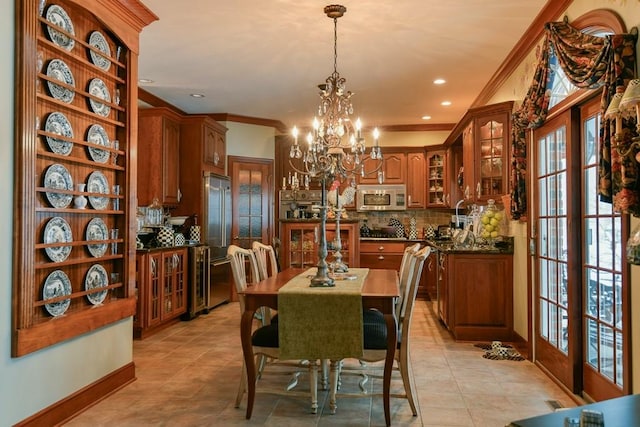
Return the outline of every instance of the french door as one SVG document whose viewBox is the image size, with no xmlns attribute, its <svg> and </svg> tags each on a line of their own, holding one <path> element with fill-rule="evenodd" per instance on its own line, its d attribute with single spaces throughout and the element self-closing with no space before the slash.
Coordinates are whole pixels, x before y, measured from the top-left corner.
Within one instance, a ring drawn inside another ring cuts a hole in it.
<svg viewBox="0 0 640 427">
<path fill-rule="evenodd" d="M 584 196 L 582 206 L 582 263 L 581 268 L 583 293 L 582 322 L 584 338 L 583 363 L 584 393 L 592 399 L 600 401 L 623 395 L 628 391 L 630 375 L 627 371 L 629 350 L 628 330 L 629 297 L 628 286 L 624 283 L 622 247 L 623 237 L 627 235 L 628 222 L 624 221 L 620 214 L 613 212 L 611 204 L 601 202 L 597 196 L 599 154 L 598 150 L 600 121 L 599 102 L 592 102 L 581 108 L 581 151 L 582 187 Z"/>
<path fill-rule="evenodd" d="M 571 261 L 580 253 L 576 230 L 579 218 L 576 206 L 571 200 L 579 196 L 574 164 L 579 158 L 575 153 L 574 133 L 571 124 L 571 111 L 552 119 L 534 133 L 534 179 L 533 228 L 537 243 L 535 259 L 535 299 L 536 303 L 535 360 L 573 392 L 578 392 L 581 385 L 577 374 L 580 358 L 580 340 L 579 307 L 574 304 L 581 299 L 576 263 Z"/>
<path fill-rule="evenodd" d="M 628 222 L 612 210 L 612 205 L 600 201 L 597 190 L 598 181 L 600 109 L 599 100 L 595 99 L 584 104 L 581 108 L 569 110 L 559 115 L 534 132 L 533 163 L 533 187 L 532 230 L 537 243 L 534 259 L 534 297 L 536 314 L 534 332 L 536 361 L 573 392 L 599 401 L 629 393 L 629 311 L 628 268 L 623 264 L 622 243 L 627 233 Z"/>
<path fill-rule="evenodd" d="M 243 248 L 251 248 L 252 242 L 257 241 L 265 243 L 270 243 L 272 236 L 271 224 L 273 219 L 273 160 L 229 156 L 229 173 L 231 178 L 233 211 L 232 216 L 232 243 Z"/>
</svg>

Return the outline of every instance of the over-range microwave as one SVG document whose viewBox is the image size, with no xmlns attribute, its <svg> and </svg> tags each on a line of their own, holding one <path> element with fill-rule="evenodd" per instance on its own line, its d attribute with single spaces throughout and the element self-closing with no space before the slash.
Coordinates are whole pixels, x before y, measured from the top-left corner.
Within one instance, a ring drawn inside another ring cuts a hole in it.
<svg viewBox="0 0 640 427">
<path fill-rule="evenodd" d="M 357 190 L 357 194 L 356 205 L 357 211 L 397 211 L 406 210 L 406 185 L 358 185 Z"/>
</svg>

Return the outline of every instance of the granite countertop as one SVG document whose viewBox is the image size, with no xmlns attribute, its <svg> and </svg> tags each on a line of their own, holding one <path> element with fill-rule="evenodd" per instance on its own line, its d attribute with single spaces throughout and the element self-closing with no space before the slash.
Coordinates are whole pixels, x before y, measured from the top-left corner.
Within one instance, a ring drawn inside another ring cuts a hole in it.
<svg viewBox="0 0 640 427">
<path fill-rule="evenodd" d="M 495 254 L 500 255 L 504 254 L 511 255 L 514 253 L 514 248 L 513 237 L 503 236 L 496 243 L 494 249 L 486 245 L 478 245 L 471 248 L 455 248 L 452 240 L 426 240 L 427 244 L 433 247 L 440 252 L 456 254 Z"/>
<path fill-rule="evenodd" d="M 286 219 L 279 219 L 279 222 L 284 223 L 319 223 L 321 218 L 288 218 Z M 359 223 L 361 220 L 354 218 L 355 219 L 349 218 L 344 218 L 340 219 L 340 224 L 353 223 Z M 326 223 L 336 223 L 335 219 L 327 219 Z"/>
<path fill-rule="evenodd" d="M 196 243 L 192 244 L 187 244 L 179 246 L 175 246 L 153 247 L 148 247 L 140 248 L 136 249 L 136 252 L 141 253 L 157 252 L 161 251 L 174 250 L 183 248 L 187 248 L 199 246 L 204 245 L 201 243 Z"/>
</svg>

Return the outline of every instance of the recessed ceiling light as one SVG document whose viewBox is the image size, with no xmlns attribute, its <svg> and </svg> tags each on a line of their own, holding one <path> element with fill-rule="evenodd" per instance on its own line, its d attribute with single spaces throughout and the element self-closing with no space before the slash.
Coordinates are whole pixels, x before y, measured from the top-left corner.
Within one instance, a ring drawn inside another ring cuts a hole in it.
<svg viewBox="0 0 640 427">
<path fill-rule="evenodd" d="M 205 96 L 204 94 L 198 93 L 194 93 L 190 94 L 191 97 L 198 98 L 204 98 Z"/>
<path fill-rule="evenodd" d="M 151 79 L 142 78 L 137 81 L 141 84 L 147 84 L 152 83 L 155 81 Z"/>
<path fill-rule="evenodd" d="M 422 116 L 422 119 L 425 120 L 430 120 L 431 118 L 431 116 L 429 115 L 426 115 Z"/>
<path fill-rule="evenodd" d="M 433 83 L 437 85 L 441 85 L 447 82 L 445 81 L 447 80 L 440 78 L 433 80 Z"/>
<path fill-rule="evenodd" d="M 440 105 L 445 106 L 450 106 L 452 104 L 451 101 L 444 101 L 440 103 L 442 104 Z"/>
</svg>

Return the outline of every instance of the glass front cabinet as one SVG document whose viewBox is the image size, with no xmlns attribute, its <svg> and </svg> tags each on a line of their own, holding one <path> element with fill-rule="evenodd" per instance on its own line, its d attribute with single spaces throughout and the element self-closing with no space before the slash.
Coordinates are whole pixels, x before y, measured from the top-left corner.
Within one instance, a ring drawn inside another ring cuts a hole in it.
<svg viewBox="0 0 640 427">
<path fill-rule="evenodd" d="M 462 136 L 464 173 L 464 181 L 463 190 L 466 199 L 484 203 L 491 199 L 499 201 L 501 196 L 509 192 L 509 169 L 510 149 L 509 140 L 511 123 L 510 118 L 512 110 L 513 102 L 507 102 L 471 110 L 467 113 L 471 118 L 467 123 Z"/>
<path fill-rule="evenodd" d="M 320 221 L 283 222 L 281 224 L 281 240 L 282 244 L 281 259 L 281 265 L 283 269 L 291 267 L 296 268 L 309 268 L 317 266 L 320 231 Z M 359 267 L 359 226 L 357 221 L 344 222 L 340 221 L 340 237 L 342 260 L 350 267 Z M 330 263 L 335 260 L 336 244 L 336 224 L 334 220 L 326 224 L 327 256 L 326 261 Z"/>
</svg>

